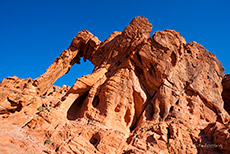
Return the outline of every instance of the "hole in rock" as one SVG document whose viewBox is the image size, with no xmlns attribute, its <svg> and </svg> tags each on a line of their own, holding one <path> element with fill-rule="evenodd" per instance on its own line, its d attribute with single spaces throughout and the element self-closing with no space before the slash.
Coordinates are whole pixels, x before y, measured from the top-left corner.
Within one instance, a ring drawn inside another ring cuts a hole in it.
<svg viewBox="0 0 230 154">
<path fill-rule="evenodd" d="M 135 66 L 135 73 L 138 77 L 139 76 L 144 74 L 143 69 L 137 66 Z"/>
<path fill-rule="evenodd" d="M 141 58 L 142 57 L 138 54 L 135 55 L 140 63 L 141 64 L 143 65 Z"/>
<path fill-rule="evenodd" d="M 99 133 L 97 133 L 93 135 L 89 141 L 95 148 L 97 148 L 97 144 L 98 145 L 100 141 L 100 137 Z"/>
<path fill-rule="evenodd" d="M 77 120 L 75 119 L 80 118 L 81 114 L 80 111 L 81 113 L 81 109 L 83 105 L 85 99 L 87 98 L 89 91 L 86 92 L 75 100 L 69 109 L 67 113 L 67 119 L 70 120 Z"/>
<path fill-rule="evenodd" d="M 170 108 L 170 112 L 172 112 L 174 110 L 174 106 L 171 106 Z"/>
<path fill-rule="evenodd" d="M 179 99 L 178 99 L 175 104 L 178 105 L 179 103 Z"/>
<path fill-rule="evenodd" d="M 169 127 L 165 128 L 167 129 L 167 140 L 169 140 L 171 135 L 171 133 Z"/>
<path fill-rule="evenodd" d="M 154 110 L 153 105 L 154 104 L 150 103 L 146 106 L 146 107 L 145 111 L 146 110 L 145 114 L 146 120 L 152 120 L 154 114 Z"/>
<path fill-rule="evenodd" d="M 93 107 L 97 107 L 99 104 L 100 100 L 98 95 L 97 94 L 94 98 L 93 102 L 92 103 Z"/>
<path fill-rule="evenodd" d="M 177 58 L 175 53 L 173 52 L 172 51 L 171 58 L 171 62 L 174 67 L 176 64 Z"/>
<path fill-rule="evenodd" d="M 157 144 L 157 143 L 154 137 L 152 136 L 154 135 L 151 135 L 147 137 L 146 142 L 148 143 L 152 143 Z"/>
<path fill-rule="evenodd" d="M 58 146 L 55 150 L 56 153 L 59 149 L 59 148 Z"/>
<path fill-rule="evenodd" d="M 130 149 L 132 150 L 125 151 L 125 149 L 122 154 L 135 154 L 134 150 Z"/>
<path fill-rule="evenodd" d="M 85 61 L 87 62 L 84 62 L 82 57 L 81 56 L 80 64 L 75 64 L 70 68 L 69 72 L 58 79 L 54 84 L 54 85 L 62 87 L 60 86 L 65 85 L 71 86 L 75 83 L 76 79 L 82 77 L 84 75 L 91 74 L 94 68 L 94 65 L 88 60 Z"/>
<path fill-rule="evenodd" d="M 125 123 L 126 121 L 126 126 L 130 123 L 131 119 L 131 114 L 130 109 L 127 109 L 126 113 L 124 117 Z"/>
<path fill-rule="evenodd" d="M 191 51 L 189 50 L 187 50 L 187 53 L 191 53 Z"/>
<path fill-rule="evenodd" d="M 22 108 L 22 101 L 20 100 L 19 102 L 15 102 L 11 100 L 8 98 L 7 99 L 10 103 L 12 107 L 17 107 L 13 109 L 8 109 L 9 112 L 14 113 L 16 111 L 20 112 Z"/>
<path fill-rule="evenodd" d="M 119 104 L 115 107 L 114 111 L 116 112 L 120 112 L 121 105 Z"/>
</svg>

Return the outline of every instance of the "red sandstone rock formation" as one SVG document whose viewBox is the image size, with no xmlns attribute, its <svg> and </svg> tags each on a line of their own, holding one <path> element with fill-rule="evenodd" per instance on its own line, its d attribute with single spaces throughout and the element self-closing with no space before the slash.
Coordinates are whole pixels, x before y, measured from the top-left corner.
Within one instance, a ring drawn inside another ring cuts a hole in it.
<svg viewBox="0 0 230 154">
<path fill-rule="evenodd" d="M 223 86 L 223 91 L 222 96 L 225 103 L 224 102 L 224 107 L 229 114 L 230 114 L 230 74 L 229 74 L 225 76 L 222 82 Z"/>
<path fill-rule="evenodd" d="M 80 31 L 72 42 L 68 50 L 63 51 L 43 75 L 36 79 L 20 79 L 16 77 L 4 79 L 0 84 L 0 111 L 1 115 L 0 134 L 0 148 L 3 153 L 83 153 L 87 154 L 96 153 L 124 154 L 137 153 L 144 154 L 149 153 L 229 153 L 230 149 L 229 142 L 229 115 L 225 110 L 222 98 L 222 80 L 224 76 L 224 70 L 221 64 L 214 55 L 209 52 L 196 42 L 186 43 L 185 39 L 179 33 L 172 30 L 158 31 L 149 38 L 152 26 L 145 17 L 135 17 L 123 32 L 113 32 L 106 41 L 101 42 L 88 31 Z M 81 56 L 89 60 L 96 66 L 91 74 L 79 78 L 71 88 L 66 86 L 60 87 L 53 86 L 54 82 L 69 71 L 72 65 L 79 62 Z"/>
</svg>

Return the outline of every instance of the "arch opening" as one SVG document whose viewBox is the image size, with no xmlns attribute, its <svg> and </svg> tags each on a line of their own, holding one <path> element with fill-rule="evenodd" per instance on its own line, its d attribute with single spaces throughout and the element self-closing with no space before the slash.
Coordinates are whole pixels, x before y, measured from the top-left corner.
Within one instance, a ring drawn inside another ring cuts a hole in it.
<svg viewBox="0 0 230 154">
<path fill-rule="evenodd" d="M 94 68 L 94 65 L 88 60 L 87 59 L 85 63 L 82 56 L 81 58 L 80 60 L 80 64 L 75 64 L 70 68 L 69 72 L 58 79 L 57 80 L 54 84 L 54 85 L 62 87 L 60 86 L 65 85 L 71 86 L 75 83 L 76 79 L 82 77 L 84 75 L 91 74 Z"/>
</svg>

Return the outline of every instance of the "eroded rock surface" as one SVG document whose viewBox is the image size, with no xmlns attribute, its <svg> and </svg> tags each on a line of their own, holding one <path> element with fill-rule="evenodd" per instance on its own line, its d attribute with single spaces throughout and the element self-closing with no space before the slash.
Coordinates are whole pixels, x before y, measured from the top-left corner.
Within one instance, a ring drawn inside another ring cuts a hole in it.
<svg viewBox="0 0 230 154">
<path fill-rule="evenodd" d="M 157 31 L 149 38 L 152 26 L 145 17 L 135 17 L 123 32 L 113 32 L 106 41 L 101 42 L 88 31 L 80 31 L 72 42 L 69 48 L 58 57 L 42 76 L 36 79 L 20 79 L 16 77 L 4 79 L 0 84 L 1 140 L 0 148 L 7 153 L 16 151 L 42 153 L 109 153 L 113 154 L 121 153 L 125 154 L 140 153 L 229 153 L 229 115 L 225 110 L 222 98 L 222 80 L 224 76 L 224 69 L 221 64 L 212 53 L 208 52 L 203 46 L 195 42 L 186 43 L 185 39 L 173 30 Z M 59 87 L 53 86 L 54 82 L 69 71 L 72 65 L 80 62 L 80 57 L 90 60 L 95 67 L 92 74 L 83 76 L 77 80 L 71 88 L 67 86 Z"/>
<path fill-rule="evenodd" d="M 222 82 L 223 86 L 223 90 L 222 94 L 224 102 L 225 102 L 224 105 L 225 110 L 229 113 L 230 113 L 230 74 L 229 74 L 225 76 Z"/>
</svg>

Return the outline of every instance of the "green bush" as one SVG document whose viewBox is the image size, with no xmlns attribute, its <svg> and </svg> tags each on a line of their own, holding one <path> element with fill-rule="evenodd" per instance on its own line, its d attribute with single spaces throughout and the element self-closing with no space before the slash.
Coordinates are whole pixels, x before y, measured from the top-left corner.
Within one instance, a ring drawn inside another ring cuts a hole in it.
<svg viewBox="0 0 230 154">
<path fill-rule="evenodd" d="M 37 110 L 40 112 L 42 112 L 44 110 L 43 107 L 39 107 Z"/>
<path fill-rule="evenodd" d="M 51 144 L 52 142 L 52 140 L 51 139 L 47 139 L 45 142 L 45 144 Z"/>
<path fill-rule="evenodd" d="M 192 129 L 188 128 L 187 127 L 187 131 L 191 133 L 193 133 Z"/>
</svg>

